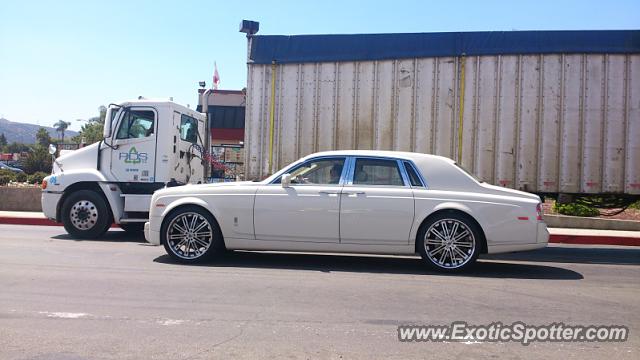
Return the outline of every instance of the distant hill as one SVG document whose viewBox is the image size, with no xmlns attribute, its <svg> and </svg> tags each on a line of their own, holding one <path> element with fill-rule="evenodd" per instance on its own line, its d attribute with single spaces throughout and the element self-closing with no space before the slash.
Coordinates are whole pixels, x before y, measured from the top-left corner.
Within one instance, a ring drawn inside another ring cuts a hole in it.
<svg viewBox="0 0 640 360">
<path fill-rule="evenodd" d="M 58 139 L 59 135 L 53 127 L 42 126 L 26 123 L 14 122 L 0 117 L 0 134 L 4 133 L 8 143 L 16 142 L 28 144 L 32 144 L 36 142 L 36 133 L 40 127 L 44 127 L 49 133 L 52 138 Z M 79 133 L 68 129 L 65 133 L 65 142 L 72 137 Z"/>
</svg>

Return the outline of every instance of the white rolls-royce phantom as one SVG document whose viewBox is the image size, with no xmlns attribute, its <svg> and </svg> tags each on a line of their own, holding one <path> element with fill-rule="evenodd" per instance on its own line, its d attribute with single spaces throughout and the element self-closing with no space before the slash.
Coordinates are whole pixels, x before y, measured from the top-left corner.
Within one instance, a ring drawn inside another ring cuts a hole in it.
<svg viewBox="0 0 640 360">
<path fill-rule="evenodd" d="M 163 245 L 171 257 L 182 262 L 198 262 L 216 255 L 227 249 L 386 254 L 420 254 L 426 264 L 438 270 L 455 271 L 470 267 L 481 254 L 529 250 L 546 247 L 549 235 L 542 214 L 541 202 L 538 196 L 524 192 L 481 183 L 450 159 L 438 156 L 416 153 L 385 151 L 353 151 L 318 152 L 302 158 L 262 181 L 194 185 L 166 188 L 154 193 L 150 207 L 150 221 L 145 224 L 145 238 L 152 244 Z"/>
</svg>

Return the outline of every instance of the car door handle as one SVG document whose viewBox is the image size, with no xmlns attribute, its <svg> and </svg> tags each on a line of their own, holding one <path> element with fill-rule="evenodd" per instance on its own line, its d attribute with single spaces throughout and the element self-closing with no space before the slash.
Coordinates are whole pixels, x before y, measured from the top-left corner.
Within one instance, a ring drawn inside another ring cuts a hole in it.
<svg viewBox="0 0 640 360">
<path fill-rule="evenodd" d="M 356 191 L 352 192 L 348 191 L 346 191 L 342 193 L 346 195 L 351 197 L 360 195 L 364 195 L 367 194 L 363 191 Z"/>
</svg>

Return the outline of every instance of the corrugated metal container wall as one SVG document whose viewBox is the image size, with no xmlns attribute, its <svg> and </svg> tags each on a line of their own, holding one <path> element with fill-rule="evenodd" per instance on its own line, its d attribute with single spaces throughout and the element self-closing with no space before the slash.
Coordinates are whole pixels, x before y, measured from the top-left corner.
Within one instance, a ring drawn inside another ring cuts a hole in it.
<svg viewBox="0 0 640 360">
<path fill-rule="evenodd" d="M 392 60 L 249 65 L 245 138 L 247 178 L 262 178 L 301 157 L 317 151 L 340 149 L 371 149 L 413 151 L 441 155 L 457 160 L 484 181 L 527 191 L 543 193 L 617 193 L 640 194 L 640 55 L 576 54 L 542 54 L 416 58 Z M 273 146 L 270 165 L 270 116 L 273 115 Z"/>
</svg>

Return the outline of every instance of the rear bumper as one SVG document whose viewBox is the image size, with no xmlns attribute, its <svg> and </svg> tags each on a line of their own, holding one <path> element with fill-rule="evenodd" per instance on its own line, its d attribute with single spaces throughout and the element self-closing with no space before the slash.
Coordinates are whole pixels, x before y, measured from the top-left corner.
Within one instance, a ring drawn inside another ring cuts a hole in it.
<svg viewBox="0 0 640 360">
<path fill-rule="evenodd" d="M 543 244 L 546 246 L 548 243 L 550 235 L 546 225 L 544 222 L 539 222 L 537 228 L 537 244 Z"/>
<path fill-rule="evenodd" d="M 488 244 L 488 254 L 492 254 L 523 251 L 534 250 L 546 247 L 549 240 L 549 233 L 546 224 L 543 222 L 538 222 L 536 227 L 535 238 L 532 236 L 526 239 L 527 242 L 519 243 L 513 243 L 513 242 L 502 244 Z"/>
</svg>

